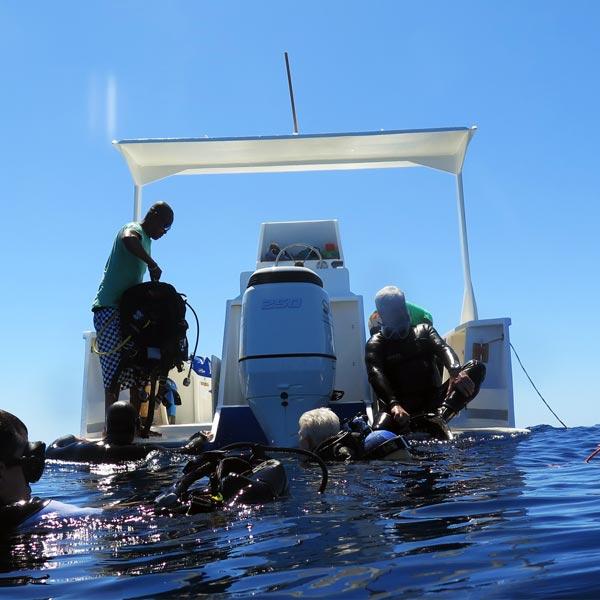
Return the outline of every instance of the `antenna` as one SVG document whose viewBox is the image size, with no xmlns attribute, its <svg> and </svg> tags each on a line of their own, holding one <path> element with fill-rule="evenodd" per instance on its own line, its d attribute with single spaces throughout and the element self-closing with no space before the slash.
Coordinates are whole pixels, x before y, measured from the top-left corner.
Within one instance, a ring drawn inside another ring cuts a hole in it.
<svg viewBox="0 0 600 600">
<path fill-rule="evenodd" d="M 294 124 L 294 134 L 298 136 L 298 125 L 296 112 L 294 99 L 294 95 L 292 83 L 291 74 L 288 55 L 287 50 L 284 54 L 285 59 L 288 82 L 292 113 Z"/>
</svg>

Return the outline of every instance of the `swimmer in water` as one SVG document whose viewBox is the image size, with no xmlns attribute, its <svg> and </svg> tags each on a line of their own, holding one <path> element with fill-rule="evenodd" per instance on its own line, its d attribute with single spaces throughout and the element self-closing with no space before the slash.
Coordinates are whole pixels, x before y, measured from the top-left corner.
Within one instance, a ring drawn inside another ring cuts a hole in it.
<svg viewBox="0 0 600 600">
<path fill-rule="evenodd" d="M 330 408 L 317 408 L 302 414 L 299 420 L 299 432 L 300 448 L 312 451 L 324 461 L 377 460 L 393 460 L 407 462 L 414 462 L 414 457 L 407 443 L 403 437 L 386 430 L 374 431 L 369 425 L 364 415 L 359 415 L 341 425 L 338 417 Z"/>
<path fill-rule="evenodd" d="M 262 504 L 284 497 L 288 494 L 288 480 L 285 468 L 282 463 L 263 454 L 262 450 L 256 453 L 251 444 L 246 449 L 228 450 L 209 451 L 192 460 L 185 466 L 182 477 L 173 485 L 155 499 L 155 505 L 172 513 L 195 514 L 201 512 L 208 512 L 228 506 L 239 505 Z M 206 481 L 205 485 L 197 485 L 201 481 Z"/>
<path fill-rule="evenodd" d="M 113 463 L 142 460 L 153 450 L 165 450 L 159 446 L 152 444 L 133 444 L 138 416 L 133 405 L 125 401 L 117 401 L 109 407 L 107 412 L 106 433 L 100 441 L 91 441 L 71 435 L 65 436 L 54 441 L 46 451 L 46 458 L 74 462 L 99 463 Z M 191 440 L 183 447 L 171 451 L 183 454 L 196 454 L 203 450 L 207 438 L 203 433 Z"/>
<path fill-rule="evenodd" d="M 12 529 L 35 524 L 43 519 L 64 516 L 79 516 L 99 513 L 100 509 L 83 508 L 49 499 L 33 497 L 30 484 L 38 481 L 42 476 L 45 465 L 45 444 L 41 442 L 29 442 L 27 428 L 21 420 L 7 411 L 0 410 L 0 524 L 4 528 Z"/>
</svg>

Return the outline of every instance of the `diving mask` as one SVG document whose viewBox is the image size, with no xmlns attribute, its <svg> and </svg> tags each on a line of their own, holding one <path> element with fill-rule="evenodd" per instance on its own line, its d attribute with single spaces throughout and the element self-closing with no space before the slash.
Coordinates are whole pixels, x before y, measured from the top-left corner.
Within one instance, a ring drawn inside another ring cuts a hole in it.
<svg viewBox="0 0 600 600">
<path fill-rule="evenodd" d="M 46 445 L 42 442 L 38 441 L 36 442 L 29 442 L 25 448 L 21 457 L 2 461 L 7 466 L 13 466 L 20 465 L 23 471 L 25 478 L 28 483 L 36 483 L 41 477 L 45 467 L 45 453 Z"/>
</svg>

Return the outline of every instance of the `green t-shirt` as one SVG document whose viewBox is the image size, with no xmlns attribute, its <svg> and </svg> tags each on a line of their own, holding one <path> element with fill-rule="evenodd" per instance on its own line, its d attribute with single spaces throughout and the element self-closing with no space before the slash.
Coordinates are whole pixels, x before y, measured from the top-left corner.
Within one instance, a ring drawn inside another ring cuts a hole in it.
<svg viewBox="0 0 600 600">
<path fill-rule="evenodd" d="M 411 325 L 414 326 L 424 323 L 433 324 L 433 319 L 431 313 L 419 306 L 408 302 L 405 302 L 411 319 Z"/>
<path fill-rule="evenodd" d="M 135 256 L 126 249 L 121 236 L 125 230 L 130 229 L 139 234 L 142 246 L 149 256 L 151 252 L 151 239 L 138 222 L 133 222 L 127 224 L 120 229 L 116 237 L 109 257 L 106 264 L 102 280 L 91 309 L 102 307 L 118 307 L 123 292 L 133 286 L 142 282 L 147 266 L 145 262 Z"/>
</svg>

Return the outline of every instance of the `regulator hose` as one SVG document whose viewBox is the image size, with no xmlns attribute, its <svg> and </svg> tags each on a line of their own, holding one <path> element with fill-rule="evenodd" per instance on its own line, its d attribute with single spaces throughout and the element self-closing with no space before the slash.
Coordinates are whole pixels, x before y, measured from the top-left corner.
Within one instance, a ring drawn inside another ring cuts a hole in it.
<svg viewBox="0 0 600 600">
<path fill-rule="evenodd" d="M 196 324 L 196 339 L 193 352 L 189 360 L 190 364 L 187 375 L 183 381 L 184 386 L 189 386 L 192 367 L 193 363 L 193 359 L 195 358 L 198 346 L 199 340 L 199 320 L 196 312 L 192 306 L 188 301 L 186 296 L 182 295 L 185 303 L 190 309 L 194 316 Z"/>
</svg>

